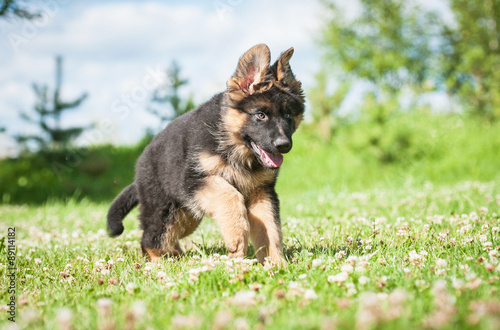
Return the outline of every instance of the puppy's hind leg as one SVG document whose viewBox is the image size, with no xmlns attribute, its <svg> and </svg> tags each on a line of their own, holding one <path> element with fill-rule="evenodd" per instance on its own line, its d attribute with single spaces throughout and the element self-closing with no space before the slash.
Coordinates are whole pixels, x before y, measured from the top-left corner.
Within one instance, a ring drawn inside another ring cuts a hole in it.
<svg viewBox="0 0 500 330">
<path fill-rule="evenodd" d="M 157 263 L 161 257 L 170 256 L 176 256 L 181 254 L 182 252 L 178 243 L 178 236 L 176 224 L 176 213 L 171 205 L 166 206 L 163 208 L 152 208 L 142 202 L 140 218 L 143 230 L 143 234 L 141 242 L 141 246 L 144 254 L 149 256 L 152 262 Z"/>
</svg>

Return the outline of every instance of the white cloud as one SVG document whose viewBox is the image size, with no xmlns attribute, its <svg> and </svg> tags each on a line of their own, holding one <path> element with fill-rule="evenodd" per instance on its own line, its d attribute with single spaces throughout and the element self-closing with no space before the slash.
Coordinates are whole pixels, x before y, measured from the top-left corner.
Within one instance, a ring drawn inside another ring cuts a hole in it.
<svg viewBox="0 0 500 330">
<path fill-rule="evenodd" d="M 158 2 L 92 2 L 88 5 L 68 3 L 37 28 L 36 32 L 27 42 L 20 45 L 17 53 L 10 48 L 9 39 L 13 32 L 22 35 L 24 22 L 10 24 L 0 23 L 0 60 L 3 64 L 0 79 L 0 114 L 2 125 L 6 125 L 10 131 L 21 131 L 26 129 L 24 123 L 18 119 L 18 109 L 31 110 L 34 100 L 30 85 L 34 81 L 53 85 L 54 73 L 54 55 L 60 54 L 64 56 L 65 79 L 63 96 L 70 99 L 76 97 L 84 90 L 91 96 L 79 109 L 67 114 L 63 121 L 68 125 L 83 125 L 110 119 L 116 124 L 105 136 L 103 140 L 124 143 L 132 143 L 140 137 L 147 126 L 156 126 L 153 118 L 144 111 L 147 102 L 137 102 L 126 119 L 119 120 L 112 106 L 126 94 L 140 87 L 149 67 L 167 67 L 174 58 L 180 63 L 184 76 L 190 80 L 189 88 L 199 103 L 207 100 L 211 95 L 224 89 L 226 81 L 234 71 L 239 55 L 255 44 L 263 42 L 270 46 L 274 60 L 281 52 L 292 46 L 296 48 L 292 66 L 298 78 L 304 82 L 306 87 L 311 83 L 315 72 L 319 68 L 318 57 L 314 41 L 314 33 L 319 27 L 319 6 L 316 2 L 292 1 L 269 1 L 259 0 L 250 2 L 238 1 L 218 1 L 201 5 Z M 214 5 L 221 3 L 227 5 L 221 10 Z"/>
</svg>

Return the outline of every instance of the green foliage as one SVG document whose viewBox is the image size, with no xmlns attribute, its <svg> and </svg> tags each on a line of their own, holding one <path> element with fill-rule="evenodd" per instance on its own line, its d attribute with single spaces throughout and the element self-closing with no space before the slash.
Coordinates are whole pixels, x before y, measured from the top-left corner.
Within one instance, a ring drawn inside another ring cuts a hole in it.
<svg viewBox="0 0 500 330">
<path fill-rule="evenodd" d="M 432 31 L 432 27 L 436 25 L 436 15 L 424 12 L 414 1 L 394 0 L 360 0 L 361 11 L 358 17 L 351 19 L 347 19 L 343 8 L 337 6 L 335 1 L 324 2 L 330 15 L 323 32 L 323 45 L 330 63 L 341 68 L 346 72 L 356 77 L 366 79 L 383 89 L 388 88 L 395 91 L 407 84 L 419 85 L 429 77 L 432 66 L 430 62 L 432 51 L 429 41 Z"/>
<path fill-rule="evenodd" d="M 317 125 L 303 125 L 294 136 L 294 146 L 292 152 L 286 156 L 278 181 L 278 192 L 281 197 L 328 187 L 337 190 L 350 190 L 367 189 L 383 185 L 391 187 L 422 185 L 428 181 L 438 184 L 450 184 L 459 179 L 487 181 L 499 178 L 500 123 L 490 123 L 474 118 L 456 115 L 436 115 L 423 111 L 402 114 L 398 111 L 386 112 L 387 108 L 367 104 L 359 120 L 342 126 L 331 141 L 325 142 L 317 136 Z M 0 199 L 5 203 L 41 203 L 53 199 L 88 199 L 94 201 L 108 201 L 114 198 L 122 189 L 133 181 L 135 162 L 149 140 L 145 139 L 135 147 L 113 147 L 109 145 L 63 151 L 41 152 L 16 159 L 5 159 L 0 162 Z"/>
<path fill-rule="evenodd" d="M 340 119 L 337 113 L 338 108 L 346 96 L 352 84 L 347 80 L 342 80 L 333 93 L 328 90 L 328 78 L 325 72 L 321 71 L 316 76 L 316 85 L 310 90 L 309 95 L 312 105 L 314 120 L 318 127 L 320 135 L 324 141 L 328 142 L 340 124 Z"/>
<path fill-rule="evenodd" d="M 451 0 L 450 4 L 454 14 L 456 26 L 445 28 L 443 34 L 444 44 L 441 61 L 443 68 L 443 79 L 450 92 L 457 94 L 463 100 L 468 102 L 468 106 L 480 115 L 490 119 L 500 118 L 500 47 L 499 43 L 500 35 L 500 0 L 471 1 L 463 0 Z"/>
<path fill-rule="evenodd" d="M 33 84 L 33 89 L 36 95 L 37 99 L 34 109 L 36 113 L 36 117 L 34 118 L 26 113 L 21 112 L 21 118 L 30 123 L 39 125 L 43 133 L 42 135 L 18 135 L 14 137 L 20 144 L 26 148 L 29 141 L 35 141 L 41 150 L 68 148 L 72 140 L 79 136 L 86 128 L 82 127 L 61 128 L 61 116 L 65 111 L 77 108 L 87 97 L 86 92 L 73 101 L 65 101 L 61 100 L 62 78 L 62 57 L 58 56 L 56 59 L 56 82 L 54 92 L 50 93 L 47 85 L 41 86 L 37 84 Z"/>
<path fill-rule="evenodd" d="M 397 94 L 403 86 L 409 87 L 419 94 L 426 91 L 444 91 L 459 98 L 466 109 L 489 120 L 497 119 L 500 114 L 500 55 L 498 42 L 500 35 L 500 0 L 475 1 L 457 0 L 450 1 L 450 8 L 454 16 L 454 22 L 448 23 L 441 18 L 442 13 L 433 12 L 423 7 L 417 1 L 389 0 L 359 0 L 360 12 L 352 18 L 345 14 L 345 9 L 340 6 L 340 1 L 324 1 L 328 19 L 323 30 L 322 43 L 328 61 L 333 68 L 343 70 L 354 80 L 362 79 L 373 83 L 380 92 Z"/>
<path fill-rule="evenodd" d="M 108 145 L 90 148 L 78 148 L 67 150 L 42 151 L 26 155 L 17 159 L 5 159 L 0 162 L 0 197 L 4 203 L 40 203 L 55 199 L 61 200 L 74 199 L 78 200 L 85 198 L 96 201 L 113 199 L 122 189 L 133 181 L 134 175 L 134 164 L 148 141 L 142 141 L 138 145 L 131 147 L 115 147 Z"/>
<path fill-rule="evenodd" d="M 41 16 L 40 12 L 36 11 L 31 11 L 33 10 L 27 8 L 26 3 L 28 1 L 20 0 L 2 0 L 0 3 L 0 18 L 5 18 L 7 19 L 15 17 L 31 20 L 37 18 Z"/>
<path fill-rule="evenodd" d="M 181 69 L 177 62 L 173 61 L 171 65 L 167 70 L 167 78 L 168 80 L 154 91 L 151 101 L 151 105 L 147 110 L 159 118 L 161 122 L 160 126 L 163 130 L 165 124 L 195 108 L 193 97 L 191 95 L 184 101 L 179 94 L 179 89 L 188 84 L 188 80 L 181 78 Z"/>
</svg>

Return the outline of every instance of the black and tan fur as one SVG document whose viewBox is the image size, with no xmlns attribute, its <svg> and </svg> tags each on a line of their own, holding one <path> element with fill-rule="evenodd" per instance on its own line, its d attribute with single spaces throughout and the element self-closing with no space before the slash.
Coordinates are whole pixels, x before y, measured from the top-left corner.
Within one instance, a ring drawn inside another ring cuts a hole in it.
<svg viewBox="0 0 500 330">
<path fill-rule="evenodd" d="M 160 257 L 178 255 L 182 253 L 178 240 L 191 234 L 197 227 L 204 216 L 210 216 L 219 226 L 227 248 L 231 257 L 245 257 L 250 238 L 253 244 L 259 261 L 263 262 L 267 255 L 276 264 L 283 264 L 281 230 L 279 212 L 279 200 L 274 188 L 283 153 L 287 153 L 292 147 L 291 136 L 301 122 L 304 110 L 304 100 L 300 82 L 295 79 L 289 64 L 293 51 L 293 47 L 283 53 L 274 64 L 270 67 L 270 52 L 266 45 L 260 44 L 253 47 L 241 57 L 235 73 L 227 82 L 227 89 L 196 109 L 174 120 L 147 147 L 137 162 L 135 181 L 122 192 L 113 202 L 108 213 L 108 231 L 111 236 L 118 236 L 124 231 L 122 220 L 134 206 L 140 205 L 140 219 L 143 231 L 142 249 L 155 263 Z"/>
</svg>

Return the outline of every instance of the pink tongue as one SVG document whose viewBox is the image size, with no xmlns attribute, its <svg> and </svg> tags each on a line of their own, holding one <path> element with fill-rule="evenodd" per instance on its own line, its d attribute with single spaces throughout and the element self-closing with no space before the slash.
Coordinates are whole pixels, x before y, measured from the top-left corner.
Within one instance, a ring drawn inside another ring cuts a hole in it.
<svg viewBox="0 0 500 330">
<path fill-rule="evenodd" d="M 280 167 L 283 162 L 283 155 L 281 154 L 272 154 L 267 152 L 260 148 L 260 155 L 262 160 L 267 166 L 275 168 Z"/>
</svg>

